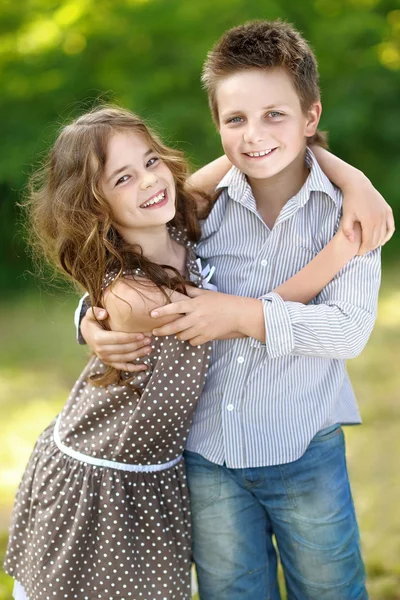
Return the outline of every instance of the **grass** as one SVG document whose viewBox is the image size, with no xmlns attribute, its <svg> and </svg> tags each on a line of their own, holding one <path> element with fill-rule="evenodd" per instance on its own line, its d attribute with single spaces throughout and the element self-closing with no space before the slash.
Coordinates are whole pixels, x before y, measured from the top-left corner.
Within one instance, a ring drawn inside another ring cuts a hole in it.
<svg viewBox="0 0 400 600">
<path fill-rule="evenodd" d="M 364 556 L 367 568 L 371 600 L 400 600 L 400 522 L 398 514 L 398 500 L 400 496 L 400 473 L 397 462 L 400 451 L 399 423 L 400 419 L 400 371 L 395 358 L 400 356 L 400 271 L 393 268 L 385 273 L 381 295 L 378 321 L 368 346 L 359 358 L 349 362 L 348 366 L 364 420 L 363 427 L 347 428 L 346 433 L 349 468 L 361 533 Z M 0 559 L 4 551 L 13 495 L 36 437 L 59 410 L 85 361 L 87 351 L 75 343 L 72 316 L 76 301 L 74 297 L 49 297 L 35 293 L 0 304 L 0 326 L 2 341 L 0 348 L 0 438 L 2 442 L 0 449 Z M 0 571 L 0 600 L 11 600 L 12 580 Z"/>
</svg>

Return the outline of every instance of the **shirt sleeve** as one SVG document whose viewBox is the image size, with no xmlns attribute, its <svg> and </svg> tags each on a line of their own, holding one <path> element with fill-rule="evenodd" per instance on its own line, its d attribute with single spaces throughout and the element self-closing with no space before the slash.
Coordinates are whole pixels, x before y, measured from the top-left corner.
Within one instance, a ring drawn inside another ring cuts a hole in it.
<svg viewBox="0 0 400 600">
<path fill-rule="evenodd" d="M 305 355 L 345 360 L 358 356 L 365 346 L 372 331 L 376 319 L 378 295 L 381 277 L 380 258 L 380 249 L 367 253 L 367 255 L 354 257 L 323 290 L 312 304 L 305 305 L 297 302 L 286 302 L 277 294 L 272 292 L 262 297 L 266 331 L 265 348 L 269 358 L 276 358 L 291 354 Z"/>
<path fill-rule="evenodd" d="M 76 330 L 76 338 L 78 343 L 85 346 L 86 342 L 81 334 L 81 330 L 80 328 L 81 322 L 87 311 L 91 307 L 90 299 L 88 293 L 85 293 L 81 298 L 75 311 L 74 316 L 74 322 Z"/>
</svg>

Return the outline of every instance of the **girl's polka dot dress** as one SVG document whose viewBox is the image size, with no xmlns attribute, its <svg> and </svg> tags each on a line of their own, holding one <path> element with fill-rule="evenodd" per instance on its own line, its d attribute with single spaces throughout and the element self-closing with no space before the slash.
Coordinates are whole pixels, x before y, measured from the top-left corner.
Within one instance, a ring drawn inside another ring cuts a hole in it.
<svg viewBox="0 0 400 600">
<path fill-rule="evenodd" d="M 16 586 L 23 589 L 28 600 L 84 600 L 105 599 L 190 600 L 191 539 L 189 505 L 182 454 L 196 402 L 204 384 L 211 346 L 194 347 L 171 336 L 153 339 L 153 353 L 144 360 L 149 367 L 122 385 L 112 385 L 105 388 L 93 386 L 88 380 L 89 375 L 101 372 L 106 368 L 97 357 L 92 358 L 76 383 L 60 415 L 42 434 L 37 442 L 17 493 L 4 569 L 16 579 Z M 188 245 L 187 267 L 192 281 L 201 286 L 201 278 L 193 247 L 176 231 L 174 238 Z"/>
</svg>

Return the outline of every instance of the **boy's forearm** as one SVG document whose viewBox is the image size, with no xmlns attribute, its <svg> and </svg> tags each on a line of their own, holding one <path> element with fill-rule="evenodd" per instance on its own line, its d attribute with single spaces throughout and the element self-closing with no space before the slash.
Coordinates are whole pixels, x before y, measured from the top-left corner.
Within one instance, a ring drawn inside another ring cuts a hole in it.
<svg viewBox="0 0 400 600">
<path fill-rule="evenodd" d="M 364 348 L 371 334 L 375 320 L 375 315 L 354 306 L 338 304 L 334 306 L 326 304 L 304 305 L 298 303 L 286 302 L 284 307 L 278 307 L 280 317 L 276 318 L 277 306 L 267 305 L 265 311 L 269 335 L 266 341 L 267 351 L 270 358 L 276 358 L 291 354 L 296 355 L 302 355 L 341 360 L 356 358 Z"/>
<path fill-rule="evenodd" d="M 324 288 L 318 298 L 319 302 L 315 304 L 305 305 L 295 302 L 285 302 L 277 293 L 272 293 L 264 298 L 264 311 L 267 331 L 266 352 L 271 359 L 291 354 L 296 354 L 343 360 L 354 358 L 362 351 L 372 331 L 376 316 L 378 295 L 380 282 L 380 251 L 376 250 L 365 256 L 354 258 L 331 283 Z"/>
</svg>

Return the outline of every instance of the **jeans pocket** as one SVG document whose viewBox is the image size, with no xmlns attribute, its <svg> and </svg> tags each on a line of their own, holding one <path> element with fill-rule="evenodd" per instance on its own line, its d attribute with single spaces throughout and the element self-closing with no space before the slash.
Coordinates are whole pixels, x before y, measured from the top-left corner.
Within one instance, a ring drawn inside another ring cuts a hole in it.
<svg viewBox="0 0 400 600">
<path fill-rule="evenodd" d="M 210 462 L 198 454 L 186 451 L 185 456 L 186 468 L 188 485 L 190 496 L 190 502 L 192 510 L 197 512 L 204 509 L 216 501 L 220 496 L 221 485 L 220 476 L 220 467 L 216 464 Z"/>
<path fill-rule="evenodd" d="M 340 424 L 335 424 L 321 430 L 315 435 L 311 441 L 311 443 L 319 443 L 327 441 L 338 436 L 342 433 L 342 428 Z"/>
</svg>

